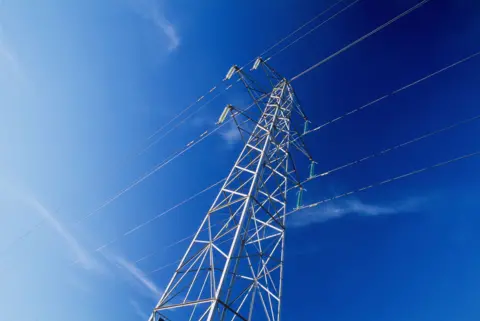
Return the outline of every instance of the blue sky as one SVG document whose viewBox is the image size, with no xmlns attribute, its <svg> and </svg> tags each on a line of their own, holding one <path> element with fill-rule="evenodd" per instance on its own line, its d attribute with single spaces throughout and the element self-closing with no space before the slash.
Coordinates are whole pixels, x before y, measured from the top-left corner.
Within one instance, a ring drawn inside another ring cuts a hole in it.
<svg viewBox="0 0 480 321">
<path fill-rule="evenodd" d="M 141 320 L 149 313 L 175 267 L 168 265 L 180 258 L 188 243 L 171 244 L 192 234 L 213 199 L 215 188 L 100 251 L 95 250 L 225 176 L 242 145 L 228 125 L 100 210 L 94 210 L 171 154 L 211 127 L 227 102 L 243 107 L 250 101 L 237 85 L 141 155 L 136 155 L 150 143 L 146 139 L 157 129 L 220 81 L 233 63 L 244 64 L 335 1 L 220 1 L 202 2 L 189 0 L 21 1 L 1 0 L 0 4 L 0 320 L 63 320 L 67 314 L 70 320 L 95 320 L 106 316 L 118 320 Z M 478 158 L 473 158 L 427 172 L 292 216 L 287 239 L 283 320 L 322 319 L 330 321 L 371 320 L 479 320 L 480 308 L 475 299 L 480 296 L 479 211 Z M 418 10 L 292 83 L 310 120 L 319 125 L 472 54 L 480 50 L 480 3 L 473 0 L 432 0 Z M 480 55 L 305 138 L 321 172 L 479 114 Z M 478 150 L 479 122 L 473 122 L 309 183 L 303 201 L 309 203 Z M 293 76 L 417 3 L 413 0 L 363 0 L 271 60 L 271 64 L 288 78 Z"/>
</svg>

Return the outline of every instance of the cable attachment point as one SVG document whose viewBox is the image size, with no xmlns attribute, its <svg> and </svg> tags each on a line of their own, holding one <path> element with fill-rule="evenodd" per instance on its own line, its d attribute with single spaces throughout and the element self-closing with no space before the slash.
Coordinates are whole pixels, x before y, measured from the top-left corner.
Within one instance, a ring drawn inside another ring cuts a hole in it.
<svg viewBox="0 0 480 321">
<path fill-rule="evenodd" d="M 237 65 L 233 65 L 229 70 L 224 80 L 230 80 L 234 73 L 240 70 L 238 66 Z"/>
<path fill-rule="evenodd" d="M 304 191 L 303 187 L 300 187 L 297 193 L 297 200 L 296 209 L 301 207 L 303 203 L 303 191 Z"/>
<path fill-rule="evenodd" d="M 315 166 L 316 162 L 312 160 L 309 166 L 310 171 L 310 175 L 309 178 L 311 178 L 315 176 Z"/>
<path fill-rule="evenodd" d="M 218 120 L 216 124 L 218 125 L 222 124 L 225 120 L 229 111 L 233 109 L 233 106 L 229 104 L 224 108 L 224 109 Z"/>
<path fill-rule="evenodd" d="M 261 57 L 258 57 L 255 61 L 253 67 L 251 69 L 252 71 L 258 69 L 258 68 L 261 62 L 262 64 L 263 60 Z"/>
<path fill-rule="evenodd" d="M 305 119 L 304 126 L 304 130 L 303 135 L 304 135 L 308 132 L 309 126 L 310 121 L 307 119 Z"/>
</svg>

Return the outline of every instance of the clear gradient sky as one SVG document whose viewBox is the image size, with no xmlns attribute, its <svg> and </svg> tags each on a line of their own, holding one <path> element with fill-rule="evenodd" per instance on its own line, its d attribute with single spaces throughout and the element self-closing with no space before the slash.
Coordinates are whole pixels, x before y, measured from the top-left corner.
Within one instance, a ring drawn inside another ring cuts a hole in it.
<svg viewBox="0 0 480 321">
<path fill-rule="evenodd" d="M 180 258 L 188 243 L 172 244 L 193 233 L 216 193 L 214 189 L 125 237 L 118 236 L 226 176 L 242 144 L 230 127 L 223 129 L 89 217 L 78 222 L 155 165 L 212 126 L 226 103 L 244 106 L 250 102 L 238 87 L 215 100 L 146 152 L 139 154 L 153 132 L 221 80 L 231 65 L 245 63 L 336 1 L 304 1 L 84 0 L 0 0 L 0 321 L 146 320 L 175 267 L 170 264 Z M 480 216 L 480 159 L 472 158 L 340 200 L 290 218 L 287 239 L 283 319 L 339 321 L 471 321 L 480 320 Z M 480 50 L 480 3 L 476 0 L 432 0 L 418 10 L 292 83 L 304 108 L 314 124 L 321 124 Z M 305 139 L 321 172 L 480 113 L 480 55 L 424 82 L 315 133 Z M 473 122 L 308 184 L 304 202 L 308 203 L 479 150 L 480 121 Z M 418 0 L 363 0 L 271 60 L 272 66 L 289 78 L 414 5 Z M 117 241 L 100 251 L 95 250 L 113 240 Z"/>
</svg>

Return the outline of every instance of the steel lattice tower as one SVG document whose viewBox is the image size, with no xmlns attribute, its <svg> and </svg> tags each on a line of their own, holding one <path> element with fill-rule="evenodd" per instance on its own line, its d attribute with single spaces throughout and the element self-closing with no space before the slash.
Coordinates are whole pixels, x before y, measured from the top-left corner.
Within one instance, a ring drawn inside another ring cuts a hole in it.
<svg viewBox="0 0 480 321">
<path fill-rule="evenodd" d="M 290 150 L 292 145 L 308 156 L 298 133 L 292 130 L 292 111 L 305 119 L 290 84 L 260 59 L 255 63 L 255 69 L 261 63 L 273 86 L 273 91 L 266 93 L 254 88 L 250 79 L 238 68 L 232 67 L 227 78 L 236 73 L 245 84 L 261 113 L 259 119 L 255 120 L 242 111 L 228 105 L 219 119 L 221 123 L 229 111 L 244 139 L 244 147 L 215 199 L 148 321 L 169 320 L 215 321 L 220 320 L 252 320 L 279 321 L 281 308 L 286 216 L 288 193 L 291 189 L 300 186 Z M 245 132 L 250 136 L 245 139 Z"/>
</svg>

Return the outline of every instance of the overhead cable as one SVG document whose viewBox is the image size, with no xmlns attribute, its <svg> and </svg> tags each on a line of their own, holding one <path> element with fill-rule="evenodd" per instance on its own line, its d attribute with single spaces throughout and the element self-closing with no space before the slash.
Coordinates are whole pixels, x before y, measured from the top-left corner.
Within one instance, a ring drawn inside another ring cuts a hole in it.
<svg viewBox="0 0 480 321">
<path fill-rule="evenodd" d="M 382 30 L 391 24 L 419 8 L 431 0 L 424 0 L 407 10 L 380 26 L 368 33 L 346 46 L 329 56 L 298 74 L 290 79 L 291 82 L 297 79 L 325 63 L 359 43 L 373 35 Z"/>
<path fill-rule="evenodd" d="M 182 149 L 181 151 L 173 153 L 172 155 L 149 171 L 137 179 L 132 183 L 112 197 L 106 201 L 101 205 L 79 220 L 82 221 L 95 214 L 107 206 L 132 189 L 151 176 L 180 156 L 217 131 L 226 124 L 227 124 L 230 119 L 218 126 L 207 134 Z"/>
<path fill-rule="evenodd" d="M 364 162 L 375 157 L 382 156 L 390 152 L 407 146 L 433 136 L 447 131 L 453 129 L 457 127 L 480 119 L 480 115 L 478 115 L 473 117 L 459 121 L 450 125 L 417 137 L 389 148 L 383 150 L 379 152 L 371 154 L 367 156 L 345 164 L 334 168 L 330 170 L 312 176 L 300 183 L 302 185 L 317 178 L 326 176 L 336 172 L 340 170 L 354 166 Z M 293 186 L 288 189 L 291 190 L 297 188 L 297 186 Z"/>
<path fill-rule="evenodd" d="M 221 81 L 221 82 L 215 85 L 208 91 L 203 95 L 198 98 L 179 113 L 177 114 L 171 119 L 166 123 L 160 127 L 152 134 L 147 138 L 148 140 L 152 138 L 162 131 L 165 128 L 194 106 L 201 101 L 208 95 L 217 90 L 218 86 L 220 86 L 223 81 Z"/>
<path fill-rule="evenodd" d="M 0 257 L 7 253 L 8 250 L 27 237 L 36 230 L 46 223 L 47 223 L 47 219 L 43 219 L 40 221 L 25 232 L 16 238 L 6 246 L 4 250 L 0 252 Z"/>
<path fill-rule="evenodd" d="M 166 123 L 160 127 L 152 134 L 147 138 L 150 140 L 177 119 L 197 104 L 215 91 L 219 89 L 226 79 L 224 79 L 215 85 L 208 91 L 202 95 L 184 109 L 177 114 L 171 119 Z M 314 17 L 275 43 L 267 49 L 262 52 L 259 56 L 261 57 L 265 55 L 300 31 L 313 22 L 318 19 L 336 6 L 343 2 L 343 0 L 338 0 L 326 9 L 318 14 Z M 255 61 L 257 57 L 256 57 L 251 60 L 238 69 L 242 70 L 248 65 Z M 331 20 L 340 13 L 336 13 L 334 17 L 330 17 L 327 21 Z M 215 100 L 220 95 L 216 95 L 210 100 Z M 224 92 L 229 89 L 232 85 L 225 87 Z M 150 144 L 146 149 L 157 143 L 157 142 Z M 209 103 L 206 103 L 199 108 L 201 109 Z M 311 29 L 307 34 L 314 32 Z M 298 37 L 293 42 L 299 41 Z M 306 34 L 299 37 L 302 38 L 306 36 Z M 313 28 L 316 29 L 321 26 L 317 26 Z M 287 48 L 284 48 L 280 51 L 283 51 Z M 361 1 L 360 0 L 356 0 L 355 2 Z M 326 22 L 324 22 L 320 25 L 322 25 Z M 275 53 L 275 57 L 276 55 L 279 53 Z M 343 8 L 342 12 L 345 10 Z M 292 46 L 290 44 L 288 47 Z M 347 6 L 350 7 L 351 5 Z M 143 153 L 144 151 L 140 152 Z"/>
<path fill-rule="evenodd" d="M 226 179 L 222 179 L 211 185 L 205 188 L 199 192 L 187 198 L 173 206 L 155 216 L 140 224 L 130 229 L 121 235 L 110 241 L 98 247 L 95 251 L 96 252 L 100 251 L 110 246 L 118 241 L 122 238 L 130 234 L 131 234 L 145 226 L 153 222 L 161 217 L 193 200 L 197 197 L 213 188 L 224 181 Z"/>
<path fill-rule="evenodd" d="M 202 105 L 195 111 L 187 116 L 174 126 L 157 138 L 137 154 L 140 155 L 144 153 L 152 147 L 158 143 L 169 134 L 185 123 L 186 121 L 198 113 L 205 107 L 206 107 L 217 98 L 227 91 L 232 86 L 227 86 L 225 90 L 217 94 L 212 98 Z"/>
<path fill-rule="evenodd" d="M 319 130 L 346 117 L 351 115 L 366 108 L 375 104 L 383 100 L 401 92 L 437 75 L 472 59 L 480 55 L 480 51 L 475 53 L 456 62 L 434 72 L 411 83 L 393 91 L 390 93 L 377 98 L 370 102 L 362 106 L 345 113 L 342 115 L 324 123 L 323 124 L 305 132 L 302 136 Z"/>
<path fill-rule="evenodd" d="M 181 260 L 177 260 L 173 262 L 162 266 L 151 271 L 150 274 L 152 274 L 160 271 L 164 269 L 173 265 L 178 264 L 182 261 Z"/>
<path fill-rule="evenodd" d="M 213 188 L 226 180 L 224 178 L 211 185 L 199 192 L 172 207 L 167 210 L 163 211 L 163 212 L 131 229 L 123 234 L 123 236 L 126 236 L 133 233 L 143 227 L 149 224 L 163 216 L 167 214 L 173 210 L 189 202 L 197 197 L 202 194 Z"/>
<path fill-rule="evenodd" d="M 86 219 L 95 214 L 107 206 L 132 189 L 167 165 L 210 136 L 227 124 L 239 113 L 235 111 L 232 116 L 221 124 L 216 125 L 216 127 L 212 130 L 207 133 L 203 133 L 199 136 L 197 140 L 194 140 L 189 143 L 182 149 L 172 154 L 163 161 L 157 165 L 152 169 L 140 177 L 135 180 L 135 181 L 106 201 L 101 205 L 80 219 L 78 222 L 82 221 Z M 257 101 L 263 99 L 268 95 L 264 95 L 260 96 L 257 100 L 248 106 L 244 111 L 246 111 L 253 107 Z"/>
<path fill-rule="evenodd" d="M 435 76 L 470 60 L 480 55 L 480 51 L 477 52 L 462 59 L 445 67 L 438 70 L 411 83 L 393 91 L 389 94 L 385 95 L 370 102 L 360 107 L 350 111 L 340 116 L 325 123 L 306 132 L 302 136 L 319 130 L 320 129 L 326 126 L 336 122 L 365 108 L 383 100 L 391 96 L 401 92 Z M 163 162 L 157 170 L 158 165 L 153 171 L 152 174 L 158 170 L 165 165 Z M 177 152 L 176 154 L 172 155 L 172 159 L 170 161 L 179 156 Z M 119 196 L 129 190 L 128 188 L 123 190 Z M 194 146 L 192 145 L 187 147 L 185 151 Z M 137 181 L 135 185 L 139 183 L 144 180 Z M 252 106 L 250 104 L 249 108 Z M 230 118 L 227 122 L 231 120 Z M 199 142 L 198 140 L 195 144 Z M 219 128 L 217 127 L 215 130 Z"/>
<path fill-rule="evenodd" d="M 356 165 L 373 158 L 384 155 L 390 152 L 407 146 L 414 143 L 455 128 L 459 126 L 467 124 L 480 119 L 480 115 L 478 115 L 473 117 L 456 122 L 448 126 L 442 128 L 417 137 L 389 148 L 383 150 L 369 155 L 352 162 L 350 162 L 332 169 L 308 178 L 301 183 L 301 185 L 316 179 L 317 178 L 326 176 L 343 169 Z M 173 210 L 183 205 L 216 186 L 226 179 L 222 179 L 179 203 L 141 224 L 140 224 L 126 232 L 121 236 L 97 248 L 95 251 L 100 251 L 116 242 L 121 238 L 128 235 L 149 224 Z M 196 234 L 193 234 L 169 245 L 164 248 L 165 249 L 173 246 L 192 238 Z M 154 255 L 156 253 L 154 252 L 135 261 L 136 264 Z"/>
<path fill-rule="evenodd" d="M 163 251 L 180 244 L 186 241 L 193 239 L 196 234 L 196 231 L 195 233 L 176 241 L 166 246 L 161 249 Z M 136 260 L 135 263 L 138 263 L 152 257 L 160 251 L 154 251 L 149 254 L 142 257 Z M 200 231 L 202 232 L 208 230 L 208 228 L 205 228 Z M 213 227 L 217 225 L 217 222 L 216 224 L 212 224 L 211 227 Z M 222 222 L 222 225 L 225 221 L 226 223 L 226 220 Z"/>
<path fill-rule="evenodd" d="M 194 234 L 190 235 L 179 240 L 175 242 L 164 247 L 163 250 L 170 248 L 174 246 L 182 243 L 188 240 L 193 238 L 195 236 L 195 232 Z M 156 251 L 154 251 L 136 260 L 135 263 L 138 263 L 147 259 L 153 256 L 158 252 Z"/>
<path fill-rule="evenodd" d="M 351 3 L 318 25 L 310 29 L 308 32 L 297 38 L 293 41 L 278 51 L 273 54 L 268 58 L 264 61 L 268 61 L 284 51 L 289 48 L 297 42 L 299 41 L 316 30 L 348 9 L 357 3 L 362 0 L 356 0 Z"/>
<path fill-rule="evenodd" d="M 364 191 L 380 186 L 388 184 L 429 170 L 451 164 L 461 160 L 467 159 L 472 157 L 480 155 L 480 151 L 468 154 L 452 159 L 432 165 L 416 170 L 403 174 L 372 184 L 351 191 L 346 193 L 341 194 L 328 198 L 322 200 L 311 204 L 298 207 L 289 212 L 284 215 L 287 216 L 306 209 L 313 208 L 326 203 Z M 155 273 L 160 271 L 172 265 L 180 263 L 181 260 L 177 260 L 177 261 L 164 265 L 151 271 L 150 273 Z M 188 240 L 192 239 L 196 233 L 191 235 L 173 243 L 166 247 L 170 247 L 181 243 Z M 137 263 L 145 259 L 154 255 L 154 252 L 137 260 L 135 263 Z"/>
<path fill-rule="evenodd" d="M 380 186 L 397 181 L 401 179 L 409 177 L 426 171 L 432 169 L 443 166 L 462 160 L 476 156 L 480 156 L 480 151 L 478 151 L 473 153 L 465 155 L 426 167 L 403 174 L 389 179 L 359 188 L 346 193 L 345 193 L 328 198 L 326 198 L 318 202 L 296 208 L 289 212 L 284 215 L 287 216 L 302 210 L 316 207 L 322 204 L 332 201 L 364 191 L 368 190 L 372 188 Z"/>
</svg>

